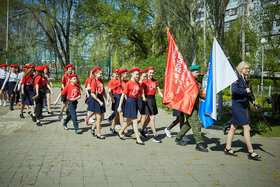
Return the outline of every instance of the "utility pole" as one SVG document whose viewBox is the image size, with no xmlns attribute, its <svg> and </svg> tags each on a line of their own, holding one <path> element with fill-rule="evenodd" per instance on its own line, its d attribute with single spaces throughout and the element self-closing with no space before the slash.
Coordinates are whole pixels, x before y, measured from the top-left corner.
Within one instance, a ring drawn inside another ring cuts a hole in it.
<svg viewBox="0 0 280 187">
<path fill-rule="evenodd" d="M 9 0 L 7 0 L 7 18 L 6 33 L 6 64 L 8 64 L 8 39 L 9 25 Z"/>
<path fill-rule="evenodd" d="M 206 0 L 204 0 L 204 38 L 203 36 L 204 42 L 204 63 L 207 69 L 206 53 L 206 18 L 207 20 L 206 16 L 207 18 L 206 9 Z"/>
<path fill-rule="evenodd" d="M 243 5 L 243 10 L 242 25 L 242 61 L 245 61 L 245 47 L 246 49 L 245 42 L 245 33 L 246 17 L 247 1 L 248 0 L 244 0 Z"/>
</svg>

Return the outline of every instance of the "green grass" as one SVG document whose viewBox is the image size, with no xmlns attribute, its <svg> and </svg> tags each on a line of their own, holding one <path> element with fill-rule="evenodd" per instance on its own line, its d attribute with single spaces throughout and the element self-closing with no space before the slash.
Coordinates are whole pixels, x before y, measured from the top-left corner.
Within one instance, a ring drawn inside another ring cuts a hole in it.
<svg viewBox="0 0 280 187">
<path fill-rule="evenodd" d="M 268 129 L 266 133 L 261 134 L 262 136 L 267 137 L 280 137 L 280 126 L 272 126 L 271 129 L 272 127 L 272 131 L 271 131 Z"/>
<path fill-rule="evenodd" d="M 173 112 L 172 108 L 169 108 L 169 110 L 166 110 L 166 108 L 167 106 L 162 104 L 162 98 L 158 95 L 160 94 L 157 94 L 155 95 L 156 99 L 157 107 L 160 108 L 165 111 L 169 114 L 172 114 L 172 110 Z"/>
</svg>

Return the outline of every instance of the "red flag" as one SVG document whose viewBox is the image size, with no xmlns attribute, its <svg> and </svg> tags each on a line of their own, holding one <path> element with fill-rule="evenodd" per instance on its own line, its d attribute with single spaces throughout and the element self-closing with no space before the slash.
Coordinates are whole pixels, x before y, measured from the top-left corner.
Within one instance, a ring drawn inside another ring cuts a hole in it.
<svg viewBox="0 0 280 187">
<path fill-rule="evenodd" d="M 166 27 L 167 32 L 168 36 L 168 50 L 166 66 L 165 78 L 164 83 L 163 98 L 162 103 L 170 107 L 188 114 L 191 114 L 193 107 L 199 91 L 198 86 L 195 79 L 191 74 L 172 36 L 170 32 L 168 27 Z"/>
</svg>

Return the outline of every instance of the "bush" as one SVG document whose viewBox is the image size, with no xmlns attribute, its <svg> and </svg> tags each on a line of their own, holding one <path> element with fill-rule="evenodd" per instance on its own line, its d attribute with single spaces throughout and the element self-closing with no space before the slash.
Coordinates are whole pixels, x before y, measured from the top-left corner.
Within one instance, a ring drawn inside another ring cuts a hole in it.
<svg viewBox="0 0 280 187">
<path fill-rule="evenodd" d="M 259 135 L 266 133 L 268 129 L 268 128 L 264 121 L 257 121 L 256 123 L 255 121 L 255 125 L 253 121 L 251 124 L 252 124 L 252 132 L 254 133 L 261 134 Z"/>
</svg>

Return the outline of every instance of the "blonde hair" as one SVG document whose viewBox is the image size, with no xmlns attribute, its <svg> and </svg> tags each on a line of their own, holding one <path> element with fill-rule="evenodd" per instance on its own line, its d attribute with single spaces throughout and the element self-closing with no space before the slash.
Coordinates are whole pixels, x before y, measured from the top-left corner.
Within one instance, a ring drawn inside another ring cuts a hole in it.
<svg viewBox="0 0 280 187">
<path fill-rule="evenodd" d="M 237 65 L 236 70 L 240 73 L 241 73 L 243 68 L 244 68 L 245 65 L 248 65 L 250 68 L 250 66 L 247 62 L 243 61 L 242 61 Z"/>
</svg>

